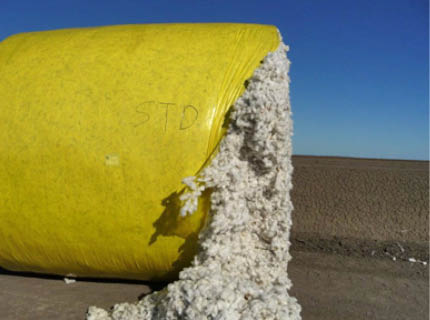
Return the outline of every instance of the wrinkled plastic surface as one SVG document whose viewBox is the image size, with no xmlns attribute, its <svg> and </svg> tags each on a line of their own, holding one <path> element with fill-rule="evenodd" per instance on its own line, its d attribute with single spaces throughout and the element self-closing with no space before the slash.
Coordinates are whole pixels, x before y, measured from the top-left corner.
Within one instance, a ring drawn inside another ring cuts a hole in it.
<svg viewBox="0 0 430 320">
<path fill-rule="evenodd" d="M 157 25 L 130 25 L 49 31 L 13 35 L 0 44 L 0 266 L 8 269 L 81 276 L 130 278 L 147 280 L 172 278 L 189 263 L 196 250 L 198 232 L 204 226 L 209 206 L 209 191 L 200 199 L 198 212 L 185 218 L 179 216 L 180 202 L 178 196 L 183 190 L 182 178 L 196 174 L 214 152 L 225 131 L 225 121 L 228 110 L 243 91 L 245 82 L 269 51 L 274 51 L 279 43 L 277 29 L 272 26 L 237 24 L 161 24 Z"/>
</svg>

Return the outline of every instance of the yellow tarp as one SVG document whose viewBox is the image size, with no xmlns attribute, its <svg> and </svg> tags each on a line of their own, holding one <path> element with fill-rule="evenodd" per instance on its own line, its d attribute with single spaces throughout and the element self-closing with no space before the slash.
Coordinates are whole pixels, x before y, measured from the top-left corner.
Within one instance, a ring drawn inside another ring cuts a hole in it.
<svg viewBox="0 0 430 320">
<path fill-rule="evenodd" d="M 179 216 L 179 194 L 183 189 L 182 178 L 196 174 L 214 151 L 225 130 L 226 113 L 243 91 L 245 82 L 269 51 L 274 51 L 279 43 L 278 31 L 272 26 L 241 24 L 160 24 L 156 25 L 132 25 L 60 30 L 13 35 L 0 43 L 0 266 L 6 269 L 82 276 L 151 279 L 169 279 L 189 263 L 196 250 L 197 234 L 204 224 L 209 205 L 208 194 L 200 200 L 198 213 L 185 218 Z"/>
</svg>

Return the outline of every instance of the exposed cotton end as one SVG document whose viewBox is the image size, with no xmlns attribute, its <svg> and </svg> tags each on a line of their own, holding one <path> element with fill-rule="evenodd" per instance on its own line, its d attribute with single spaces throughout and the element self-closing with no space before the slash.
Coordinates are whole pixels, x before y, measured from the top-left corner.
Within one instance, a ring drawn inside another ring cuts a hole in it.
<svg viewBox="0 0 430 320">
<path fill-rule="evenodd" d="M 200 252 L 195 256 L 191 266 L 179 272 L 179 280 L 168 285 L 168 290 L 149 295 L 136 304 L 117 304 L 110 313 L 93 307 L 89 309 L 87 319 L 96 320 L 217 319 L 221 320 L 300 319 L 301 308 L 296 299 L 289 296 L 288 291 L 292 285 L 287 273 L 288 262 L 291 258 L 289 252 L 292 203 L 289 194 L 292 184 L 291 144 L 292 126 L 289 98 L 289 80 L 288 76 L 289 62 L 286 57 L 287 48 L 282 42 L 275 52 L 269 53 L 250 79 L 244 93 L 235 103 L 228 132 L 221 142 L 217 154 L 208 167 L 203 170 L 197 179 L 190 177 L 183 180 L 189 190 L 180 197 L 184 204 L 180 215 L 186 215 L 196 211 L 198 199 L 205 187 L 212 187 L 210 220 L 207 227 L 200 234 Z"/>
</svg>

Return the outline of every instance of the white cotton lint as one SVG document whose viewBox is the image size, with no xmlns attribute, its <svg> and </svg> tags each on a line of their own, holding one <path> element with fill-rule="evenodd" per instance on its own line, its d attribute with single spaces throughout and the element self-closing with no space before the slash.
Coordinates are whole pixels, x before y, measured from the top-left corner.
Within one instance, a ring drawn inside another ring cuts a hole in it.
<svg viewBox="0 0 430 320">
<path fill-rule="evenodd" d="M 289 253 L 292 204 L 290 198 L 292 172 L 291 153 L 292 124 L 289 97 L 289 62 L 286 56 L 288 49 L 282 42 L 277 50 L 268 54 L 249 80 L 244 94 L 236 101 L 227 133 L 220 144 L 218 153 L 207 167 L 195 178 L 186 178 L 185 182 L 191 189 L 189 196 L 184 198 L 186 205 L 180 213 L 184 215 L 194 211 L 197 204 L 196 198 L 201 194 L 201 186 L 212 189 L 209 225 L 198 235 L 200 248 L 191 265 L 180 272 L 178 280 L 168 285 L 167 289 L 147 296 L 137 303 L 123 303 L 115 305 L 110 312 L 91 306 L 87 314 L 87 320 L 139 320 L 184 319 L 251 320 L 300 319 L 301 308 L 296 299 L 287 294 L 292 285 L 287 273 L 288 262 L 291 258 Z"/>
</svg>

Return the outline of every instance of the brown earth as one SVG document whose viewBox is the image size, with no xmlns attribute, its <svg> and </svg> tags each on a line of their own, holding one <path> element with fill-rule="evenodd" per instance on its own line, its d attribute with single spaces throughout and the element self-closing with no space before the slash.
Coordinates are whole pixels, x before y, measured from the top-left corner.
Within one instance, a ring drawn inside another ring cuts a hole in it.
<svg viewBox="0 0 430 320">
<path fill-rule="evenodd" d="M 421 264 L 377 258 L 351 257 L 315 252 L 292 251 L 293 259 L 289 266 L 289 271 L 293 284 L 292 294 L 297 297 L 302 307 L 303 320 L 351 320 L 355 319 L 400 320 L 429 320 L 428 267 Z M 89 305 L 96 305 L 107 309 L 115 303 L 136 301 L 153 289 L 158 290 L 165 284 L 147 286 L 149 283 L 125 281 L 79 280 L 75 283 L 67 284 L 59 277 L 38 277 L 2 271 L 0 275 L 0 319 L 5 320 L 65 320 L 84 319 L 85 313 Z"/>
<path fill-rule="evenodd" d="M 329 157 L 293 156 L 294 169 L 292 199 L 294 204 L 292 238 L 295 246 L 304 250 L 331 251 L 343 254 L 389 256 L 404 259 L 411 257 L 428 260 L 429 256 L 429 161 L 388 160 Z"/>
<path fill-rule="evenodd" d="M 304 320 L 350 320 L 354 319 L 379 320 L 429 320 L 429 267 L 421 264 L 370 257 L 350 257 L 318 252 L 301 252 L 292 251 L 293 259 L 289 267 L 289 273 L 293 283 L 292 295 L 296 296 L 302 307 L 302 316 Z"/>
</svg>

